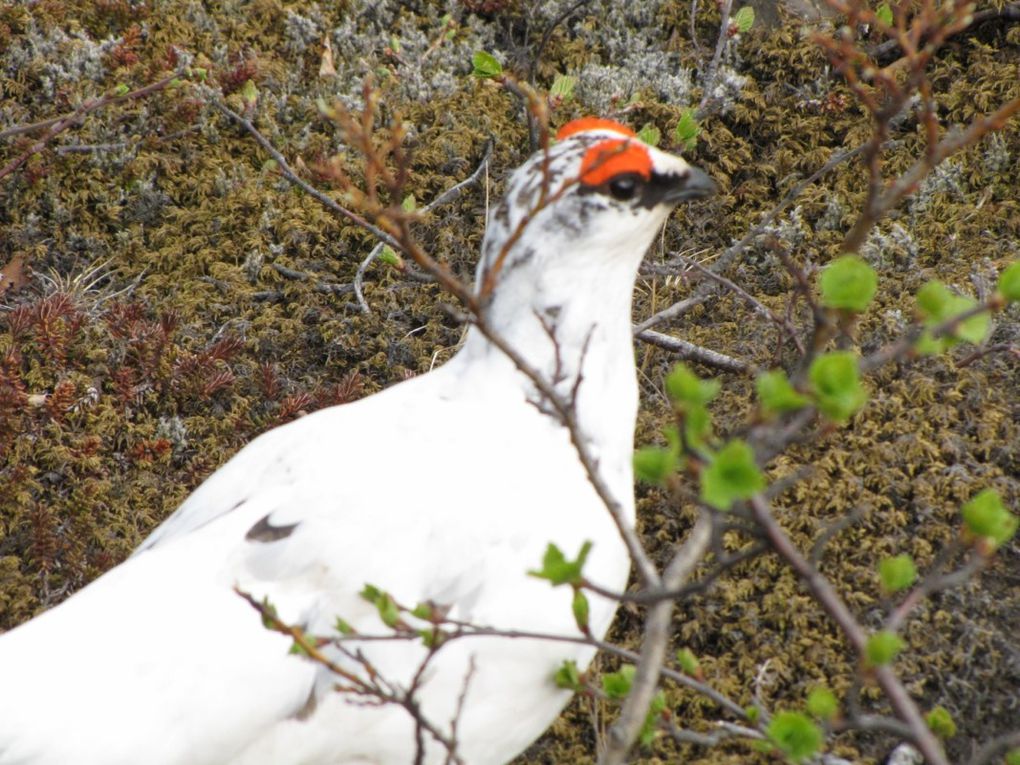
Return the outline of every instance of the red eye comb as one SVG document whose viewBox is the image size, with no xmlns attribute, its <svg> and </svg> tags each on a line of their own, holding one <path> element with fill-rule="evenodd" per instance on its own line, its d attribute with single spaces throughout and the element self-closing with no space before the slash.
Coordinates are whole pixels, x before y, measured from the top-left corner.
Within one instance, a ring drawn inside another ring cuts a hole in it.
<svg viewBox="0 0 1020 765">
<path fill-rule="evenodd" d="M 568 122 L 559 129 L 556 135 L 557 140 L 562 140 L 570 136 L 581 132 L 598 129 L 616 132 L 631 138 L 637 138 L 636 132 L 622 124 L 612 120 L 594 117 L 585 117 Z"/>
<path fill-rule="evenodd" d="M 598 186 L 621 174 L 635 173 L 646 179 L 651 178 L 652 160 L 643 143 L 627 139 L 609 139 L 598 143 L 588 148 L 583 157 L 581 165 L 580 182 L 587 186 Z"/>
</svg>

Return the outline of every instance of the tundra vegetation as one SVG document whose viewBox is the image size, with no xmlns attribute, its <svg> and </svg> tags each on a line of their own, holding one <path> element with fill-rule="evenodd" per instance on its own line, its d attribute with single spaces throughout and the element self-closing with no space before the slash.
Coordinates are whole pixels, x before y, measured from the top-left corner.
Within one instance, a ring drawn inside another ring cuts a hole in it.
<svg viewBox="0 0 1020 765">
<path fill-rule="evenodd" d="M 45 0 L 0 8 L 0 628 L 9 628 L 57 602 L 118 562 L 208 474 L 258 433 L 315 409 L 352 400 L 442 362 L 457 345 L 465 321 L 482 321 L 468 286 L 489 202 L 506 174 L 570 118 L 593 113 L 631 124 L 645 141 L 682 152 L 719 181 L 720 194 L 673 217 L 646 262 L 634 304 L 643 402 L 636 445 L 640 526 L 630 541 L 636 572 L 597 664 L 585 675 L 565 664 L 555 681 L 579 691 L 565 715 L 519 762 L 775 762 L 876 762 L 905 740 L 935 763 L 1020 762 L 1017 502 L 1020 497 L 1020 199 L 1017 195 L 1020 5 L 1003 2 L 828 0 L 828 6 L 679 2 L 368 2 Z M 453 624 L 429 604 L 397 604 L 376 581 L 363 594 L 379 606 L 381 634 L 440 645 L 486 626 Z M 587 640 L 584 552 L 552 548 L 531 573 L 573 590 L 578 640 Z M 317 641 L 345 636 L 305 636 L 256 601 L 267 627 L 290 632 L 296 649 L 317 661 Z M 569 427 L 570 401 L 552 406 Z"/>
</svg>

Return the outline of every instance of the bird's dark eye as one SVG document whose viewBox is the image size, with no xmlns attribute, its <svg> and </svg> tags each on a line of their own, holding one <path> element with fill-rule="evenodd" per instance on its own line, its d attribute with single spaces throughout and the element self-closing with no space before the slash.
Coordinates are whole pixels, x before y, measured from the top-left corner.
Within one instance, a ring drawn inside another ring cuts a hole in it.
<svg viewBox="0 0 1020 765">
<path fill-rule="evenodd" d="M 608 182 L 608 189 L 611 196 L 615 199 L 621 201 L 627 201 L 633 199 L 637 192 L 639 180 L 633 175 L 628 174 L 616 176 Z"/>
</svg>

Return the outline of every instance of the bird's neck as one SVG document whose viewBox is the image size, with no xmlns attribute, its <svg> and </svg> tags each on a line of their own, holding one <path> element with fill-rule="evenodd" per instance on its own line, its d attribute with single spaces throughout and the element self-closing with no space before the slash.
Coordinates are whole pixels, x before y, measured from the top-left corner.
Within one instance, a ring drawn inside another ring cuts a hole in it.
<svg viewBox="0 0 1020 765">
<path fill-rule="evenodd" d="M 583 434 L 599 452 L 614 460 L 625 459 L 629 466 L 637 404 L 637 389 L 631 329 L 631 296 L 634 274 L 604 274 L 600 282 L 589 285 L 542 283 L 523 284 L 516 295 L 511 284 L 505 284 L 484 314 L 487 328 L 517 353 L 519 359 L 554 389 L 562 402 L 572 407 Z M 470 327 L 464 346 L 451 364 L 465 372 L 482 369 L 491 381 L 494 374 L 507 381 L 510 391 L 517 390 L 539 410 L 550 409 L 533 380 L 477 326 Z M 557 300 L 558 295 L 569 295 L 569 299 Z"/>
</svg>

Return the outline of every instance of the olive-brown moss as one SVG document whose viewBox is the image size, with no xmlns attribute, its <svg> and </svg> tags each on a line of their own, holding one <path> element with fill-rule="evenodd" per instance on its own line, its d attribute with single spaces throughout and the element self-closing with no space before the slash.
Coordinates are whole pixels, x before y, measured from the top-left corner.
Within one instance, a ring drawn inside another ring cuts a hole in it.
<svg viewBox="0 0 1020 765">
<path fill-rule="evenodd" d="M 372 239 L 281 181 L 255 144 L 186 86 L 96 112 L 9 178 L 0 179 L 0 268 L 18 256 L 36 272 L 28 287 L 1 298 L 15 309 L 0 314 L 0 628 L 8 628 L 56 602 L 124 557 L 202 479 L 257 433 L 311 409 L 368 393 L 447 358 L 461 336 L 438 291 L 377 263 L 364 283 L 372 314 L 362 314 L 349 292 L 317 290 L 322 284 L 349 285 Z M 398 112 L 413 126 L 414 170 L 410 190 L 422 205 L 472 171 L 490 137 L 496 141 L 487 194 L 498 195 L 501 177 L 529 152 L 519 104 L 502 90 L 469 77 L 465 59 L 452 88 L 418 99 L 406 97 L 429 61 L 408 62 L 370 34 L 373 20 L 358 16 L 364 66 L 339 60 L 339 78 L 319 78 L 322 34 L 350 21 L 359 4 L 229 2 L 213 12 L 186 0 L 161 3 L 45 1 L 0 7 L 0 86 L 4 121 L 23 123 L 49 118 L 122 83 L 140 87 L 193 56 L 232 100 L 248 78 L 260 89 L 254 121 L 295 165 L 309 167 L 343 149 L 336 129 L 318 113 L 316 100 L 357 96 L 362 74 L 374 73 L 388 114 Z M 873 401 L 851 424 L 793 449 L 770 466 L 774 478 L 812 469 L 779 500 L 778 516 L 803 548 L 849 511 L 861 517 L 829 542 L 820 564 L 863 623 L 877 627 L 886 607 L 875 581 L 874 566 L 882 556 L 909 551 L 923 570 L 958 532 L 958 506 L 982 486 L 993 486 L 1016 507 L 1020 442 L 1020 371 L 1005 355 L 991 355 L 964 366 L 947 357 L 891 368 L 868 380 Z M 824 74 L 824 59 L 794 20 L 769 31 L 751 31 L 739 44 L 745 90 L 725 114 L 706 121 L 692 158 L 722 182 L 723 194 L 681 215 L 666 231 L 665 251 L 693 245 L 713 254 L 741 236 L 790 188 L 841 149 L 864 141 L 871 127 L 844 87 Z M 946 175 L 882 223 L 867 255 L 882 275 L 879 297 L 857 331 L 864 351 L 896 335 L 912 312 L 911 294 L 928 278 L 940 278 L 964 291 L 987 288 L 996 267 L 1017 256 L 1020 219 L 1015 175 L 1020 139 L 1014 127 L 953 159 Z M 747 562 L 678 608 L 675 643 L 699 654 L 709 683 L 748 704 L 759 669 L 768 662 L 763 698 L 774 709 L 798 705 L 817 682 L 845 693 L 853 678 L 853 657 L 831 624 L 774 555 Z M 924 602 L 904 631 L 910 646 L 896 666 L 922 707 L 947 706 L 962 731 L 949 745 L 954 756 L 1016 721 L 1017 546 L 1008 544 L 981 578 Z M 991 23 L 953 41 L 932 65 L 943 125 L 961 124 L 1017 94 L 1018 29 Z M 653 30 L 608 23 L 584 7 L 550 35 L 537 69 L 539 84 L 609 59 L 622 43 L 657 41 L 670 64 L 704 65 L 687 38 L 690 3 L 662 3 Z M 865 171 L 849 162 L 804 192 L 782 231 L 793 258 L 810 269 L 832 258 L 864 192 Z M 691 341 L 768 366 L 776 356 L 777 330 L 726 294 L 670 329 Z M 481 237 L 486 195 L 475 189 L 421 223 L 417 231 L 427 248 L 468 278 Z M 481 16 L 457 9 L 455 41 L 486 40 L 523 68 L 546 30 L 520 3 L 496 3 Z M 580 698 L 521 762 L 590 762 L 611 710 Z M 792 284 L 766 249 L 754 247 L 730 275 L 777 313 L 786 310 Z M 692 512 L 642 488 L 639 503 L 641 532 L 660 560 L 690 525 Z M 639 762 L 743 763 L 767 760 L 740 741 L 709 750 L 658 742 L 638 756 Z M 656 390 L 672 358 L 647 346 L 638 350 L 646 401 L 637 440 L 654 440 L 668 415 Z M 620 116 L 633 125 L 656 123 L 667 137 L 685 104 L 651 99 L 662 67 Z M 749 380 L 729 377 L 714 412 L 722 434 L 745 423 L 751 402 Z M 635 312 L 643 317 L 689 293 L 686 280 L 650 277 L 638 285 Z M 666 692 L 679 725 L 705 730 L 720 713 L 705 699 L 672 687 Z M 922 144 L 910 119 L 898 128 L 887 166 L 892 173 L 910 165 Z M 438 39 L 436 4 L 410 2 L 394 13 L 408 28 Z M 873 736 L 840 737 L 833 752 L 872 762 L 889 742 Z M 624 608 L 611 637 L 632 646 L 640 637 L 640 613 Z M 703 55 L 715 39 L 718 10 L 708 2 L 696 24 Z M 1016 308 L 1001 318 L 993 342 L 1019 341 Z M 553 116 L 558 123 L 586 111 L 586 104 L 567 100 Z M 4 164 L 29 145 L 20 137 L 0 146 Z"/>
</svg>

